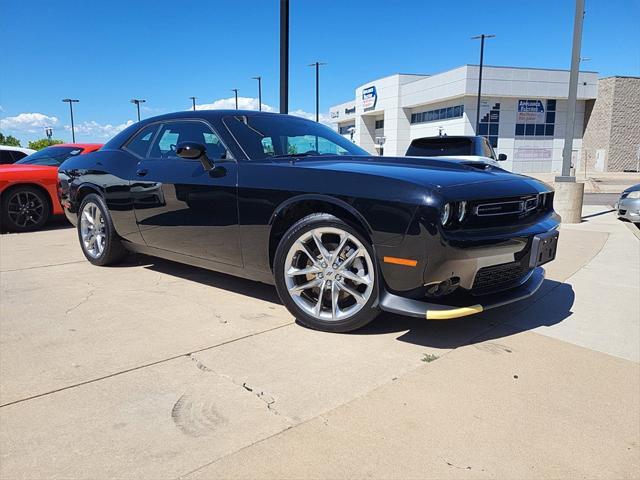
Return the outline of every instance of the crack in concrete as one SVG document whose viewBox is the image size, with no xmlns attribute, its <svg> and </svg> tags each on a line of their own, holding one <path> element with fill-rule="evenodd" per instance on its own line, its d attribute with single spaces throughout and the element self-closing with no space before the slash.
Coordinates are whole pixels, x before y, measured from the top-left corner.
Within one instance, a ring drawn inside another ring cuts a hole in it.
<svg viewBox="0 0 640 480">
<path fill-rule="evenodd" d="M 65 311 L 65 315 L 68 314 L 74 310 L 78 308 L 85 303 L 95 294 L 95 290 L 96 290 L 94 286 L 91 286 L 91 289 L 87 295 L 78 303 L 72 307 L 71 307 Z"/>
<path fill-rule="evenodd" d="M 286 417 L 280 414 L 280 412 L 276 409 L 274 405 L 276 402 L 275 398 L 267 393 L 244 382 L 240 382 L 236 380 L 231 376 L 218 372 L 204 364 L 194 353 L 187 355 L 195 364 L 196 368 L 205 373 L 212 373 L 220 377 L 225 379 L 251 393 L 266 404 L 267 409 L 275 415 L 282 416 L 290 423 L 292 422 Z"/>
</svg>

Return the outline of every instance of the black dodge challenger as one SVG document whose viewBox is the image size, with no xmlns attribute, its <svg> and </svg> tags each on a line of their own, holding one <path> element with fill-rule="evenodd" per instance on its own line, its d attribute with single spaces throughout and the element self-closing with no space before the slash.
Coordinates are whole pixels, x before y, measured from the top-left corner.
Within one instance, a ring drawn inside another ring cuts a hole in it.
<svg viewBox="0 0 640 480">
<path fill-rule="evenodd" d="M 405 157 L 373 157 L 326 126 L 292 116 L 241 110 L 179 112 L 144 120 L 124 130 L 97 152 L 69 159 L 60 166 L 58 192 L 67 217 L 75 224 L 84 256 L 95 265 L 114 264 L 130 250 L 269 283 L 274 283 L 284 304 L 299 321 L 309 327 L 344 333 L 366 325 L 382 310 L 430 319 L 446 319 L 473 314 L 533 295 L 545 278 L 541 265 L 556 258 L 559 218 L 553 209 L 553 190 L 542 182 L 481 163 Z"/>
</svg>

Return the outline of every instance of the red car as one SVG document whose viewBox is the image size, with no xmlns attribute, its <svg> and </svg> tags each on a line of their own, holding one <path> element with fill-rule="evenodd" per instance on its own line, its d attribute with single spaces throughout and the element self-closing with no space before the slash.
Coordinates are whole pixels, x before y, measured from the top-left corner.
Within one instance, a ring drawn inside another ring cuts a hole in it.
<svg viewBox="0 0 640 480">
<path fill-rule="evenodd" d="M 41 228 L 52 215 L 61 215 L 63 211 L 57 196 L 57 174 L 58 166 L 69 157 L 89 153 L 97 150 L 103 145 L 99 144 L 80 144 L 74 143 L 51 146 L 30 155 L 10 165 L 0 165 L 0 225 L 5 229 L 18 232 L 31 231 Z"/>
</svg>

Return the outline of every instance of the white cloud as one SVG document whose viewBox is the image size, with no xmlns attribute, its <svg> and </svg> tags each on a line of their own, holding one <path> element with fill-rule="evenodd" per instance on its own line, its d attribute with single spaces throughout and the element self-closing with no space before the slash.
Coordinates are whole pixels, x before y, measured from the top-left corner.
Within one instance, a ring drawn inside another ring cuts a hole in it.
<svg viewBox="0 0 640 480">
<path fill-rule="evenodd" d="M 44 127 L 57 125 L 59 120 L 54 116 L 50 116 L 40 113 L 35 112 L 33 113 L 20 113 L 19 115 L 0 119 L 0 128 L 12 131 L 26 132 L 31 133 L 40 133 Z"/>
<path fill-rule="evenodd" d="M 219 99 L 207 104 L 196 104 L 196 110 L 235 109 L 235 97 L 229 97 L 227 98 Z M 245 110 L 258 110 L 258 99 L 253 97 L 238 97 L 238 108 Z M 299 109 L 288 112 L 289 114 L 311 120 L 315 120 L 315 113 L 312 113 Z M 277 109 L 267 104 L 262 103 L 262 111 L 269 112 L 277 112 Z M 321 113 L 319 119 L 321 123 L 330 124 L 330 119 L 328 114 Z M 186 109 L 189 110 L 193 107 Z"/>
<path fill-rule="evenodd" d="M 218 99 L 211 103 L 196 105 L 196 110 L 205 110 L 228 109 L 235 109 L 235 97 L 230 97 L 228 98 Z M 238 96 L 238 108 L 245 110 L 258 110 L 258 98 L 244 97 Z M 276 110 L 269 105 L 262 103 L 262 110 L 268 112 L 273 112 Z"/>
<path fill-rule="evenodd" d="M 134 123 L 132 119 L 118 125 L 106 124 L 101 124 L 95 121 L 87 121 L 74 125 L 76 134 L 85 137 L 90 137 L 94 139 L 108 139 L 114 136 L 121 131 Z M 64 127 L 66 131 L 71 131 L 70 125 L 65 125 Z"/>
</svg>

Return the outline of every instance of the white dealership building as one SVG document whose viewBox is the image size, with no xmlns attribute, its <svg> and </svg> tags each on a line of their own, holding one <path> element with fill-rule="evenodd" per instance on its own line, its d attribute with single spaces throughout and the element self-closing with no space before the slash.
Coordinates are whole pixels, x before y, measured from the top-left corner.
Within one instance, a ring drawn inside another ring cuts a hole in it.
<svg viewBox="0 0 640 480">
<path fill-rule="evenodd" d="M 412 140 L 421 137 L 443 135 L 475 135 L 479 66 L 465 65 L 448 71 L 433 75 L 395 74 L 369 82 L 356 88 L 355 99 L 330 108 L 330 119 L 338 131 L 371 153 L 392 156 L 403 156 Z M 479 130 L 478 134 L 487 136 L 498 153 L 505 153 L 508 158 L 503 167 L 518 172 L 560 172 L 565 131 L 569 77 L 569 71 L 563 70 L 485 66 L 483 72 Z M 574 165 L 579 169 L 584 156 L 590 169 L 607 170 L 609 148 L 595 148 L 584 150 L 582 141 L 592 112 L 606 110 L 606 106 L 597 106 L 599 75 L 595 72 L 579 72 L 576 119 L 573 148 Z M 635 96 L 634 102 L 640 102 L 640 83 L 635 78 L 629 89 Z M 640 133 L 634 130 L 626 141 L 640 143 Z M 609 77 L 621 80 L 626 77 Z"/>
</svg>

